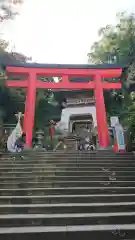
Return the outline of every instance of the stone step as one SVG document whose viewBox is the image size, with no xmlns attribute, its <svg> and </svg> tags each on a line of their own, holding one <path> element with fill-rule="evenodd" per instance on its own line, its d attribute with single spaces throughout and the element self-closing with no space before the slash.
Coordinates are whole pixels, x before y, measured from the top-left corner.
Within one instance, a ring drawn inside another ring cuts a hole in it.
<svg viewBox="0 0 135 240">
<path fill-rule="evenodd" d="M 123 167 L 107 167 L 109 166 L 105 167 L 66 167 L 59 167 L 53 168 L 55 167 L 41 168 L 34 167 L 32 168 L 1 168 L 3 169 L 3 173 L 1 169 L 0 172 L 0 178 L 1 180 L 4 176 L 11 177 L 13 176 L 18 177 L 22 177 L 27 175 L 29 178 L 29 176 L 32 177 L 36 176 L 39 177 L 40 175 L 44 177 L 51 176 L 74 176 L 74 177 L 79 176 L 99 176 L 97 175 L 108 176 L 112 175 L 115 176 L 125 176 L 129 175 L 134 176 L 135 168 L 129 167 L 126 168 L 125 166 Z"/>
<path fill-rule="evenodd" d="M 105 166 L 100 167 L 96 166 L 96 167 L 65 167 L 58 167 L 50 166 L 52 167 L 42 166 L 35 166 L 35 164 L 32 168 L 29 166 L 14 166 L 10 167 L 6 166 L 0 167 L 0 172 L 5 171 L 21 171 L 19 170 L 26 171 L 33 171 L 31 172 L 37 171 L 41 171 L 42 174 L 43 170 L 45 173 L 56 172 L 57 173 L 71 172 L 80 173 L 85 172 L 102 172 L 102 171 L 106 173 L 111 171 L 127 173 L 129 172 L 133 173 L 135 172 L 135 168 L 131 167 L 127 166 L 129 167 L 113 167 L 115 166 L 107 167 L 103 167 Z"/>
<path fill-rule="evenodd" d="M 56 187 L 45 188 L 40 186 L 40 187 L 35 188 L 35 187 L 28 188 L 27 185 L 24 189 L 24 187 L 18 188 L 13 188 L 13 185 L 10 189 L 9 187 L 2 189 L 4 188 L 0 188 L 0 195 L 6 196 L 19 195 L 27 196 L 28 195 L 38 195 L 40 194 L 44 196 L 44 195 L 48 196 L 46 195 L 72 195 L 83 194 L 81 195 L 90 194 L 135 194 L 135 187 L 129 187 L 131 186 L 125 187 L 109 186 L 89 187 L 66 187 L 68 188 L 60 187 L 56 188 Z"/>
<path fill-rule="evenodd" d="M 20 153 L 10 154 L 6 154 L 0 155 L 1 158 L 12 159 L 21 159 L 19 158 L 26 159 L 34 159 L 38 158 L 45 159 L 61 159 L 63 158 L 68 159 L 72 159 L 71 158 L 75 159 L 79 158 L 86 159 L 84 158 L 89 159 L 105 158 L 113 158 L 118 159 L 123 157 L 124 158 L 130 158 L 135 157 L 135 154 L 127 154 L 123 153 L 119 154 L 104 154 L 106 155 L 100 154 L 87 154 L 89 153 L 83 154 L 85 153 L 77 154 L 59 154 L 55 154 L 57 153 L 51 154 L 46 153 L 42 154 L 37 154 L 36 151 L 33 155 L 27 154 L 24 153 L 26 152 L 22 152 Z"/>
<path fill-rule="evenodd" d="M 33 179 L 38 178 L 38 179 L 42 178 L 56 180 L 63 180 L 67 179 L 72 180 L 91 180 L 103 178 L 108 178 L 111 180 L 121 179 L 125 180 L 129 179 L 130 180 L 134 180 L 135 178 L 135 171 L 130 172 L 118 171 L 106 171 L 108 172 L 100 171 L 77 171 L 62 171 L 64 172 L 58 171 L 56 172 L 52 171 L 48 171 L 46 172 L 42 171 L 36 172 L 38 171 L 24 172 L 18 172 L 15 170 L 9 170 L 11 171 L 4 172 L 0 172 L 0 180 L 7 179 L 14 179 L 14 178 L 18 179 L 16 180 L 25 178 L 26 179 Z"/>
<path fill-rule="evenodd" d="M 54 160 L 57 159 L 73 159 L 71 158 L 75 159 L 79 158 L 80 159 L 95 159 L 100 158 L 98 159 L 102 158 L 100 159 L 106 158 L 104 159 L 108 158 L 119 159 L 126 158 L 124 159 L 128 158 L 132 158 L 135 157 L 135 155 L 134 154 L 128 155 L 117 155 L 119 156 L 113 155 L 107 155 L 109 154 L 104 155 L 88 154 L 84 155 L 78 154 L 80 155 L 74 155 L 70 154 L 66 155 L 39 155 L 35 154 L 32 156 L 26 155 L 23 153 L 20 154 L 12 156 L 14 155 L 2 155 L 1 158 L 4 159 L 4 158 L 7 159 L 21 159 L 19 158 L 26 159 L 32 159 L 36 160 L 38 158 L 47 160 L 50 159 Z"/>
<path fill-rule="evenodd" d="M 39 180 L 31 181 L 26 180 L 20 181 L 22 180 L 18 181 L 9 180 L 7 181 L 0 182 L 0 188 L 6 188 L 10 187 L 15 188 L 19 188 L 23 187 L 24 188 L 28 187 L 28 188 L 32 187 L 36 188 L 40 186 L 41 187 L 56 187 L 54 188 L 61 187 L 79 187 L 77 186 L 84 187 L 100 187 L 104 186 L 121 187 L 125 187 L 130 186 L 135 187 L 135 181 L 109 181 L 111 180 L 105 181 L 37 181 Z"/>
<path fill-rule="evenodd" d="M 39 176 L 54 176 L 64 177 L 69 176 L 69 177 L 73 176 L 75 179 L 75 177 L 79 177 L 82 178 L 83 176 L 86 177 L 103 177 L 101 176 L 105 177 L 110 176 L 110 175 L 116 177 L 128 177 L 134 178 L 135 176 L 135 170 L 131 171 L 130 170 L 128 171 L 117 170 L 113 171 L 106 169 L 108 170 L 104 170 L 100 169 L 100 171 L 82 171 L 78 169 L 76 170 L 78 171 L 72 171 L 68 169 L 67 171 L 65 170 L 57 169 L 59 170 L 47 170 L 40 168 L 32 169 L 32 170 L 28 168 L 12 168 L 14 169 L 8 168 L 3 168 L 1 169 L 0 170 L 0 176 L 8 176 L 8 177 L 12 176 L 21 177 L 28 176 L 32 177 Z"/>
<path fill-rule="evenodd" d="M 79 156 L 77 157 L 59 157 L 55 158 L 47 157 L 49 158 L 35 156 L 30 158 L 23 156 L 19 157 L 14 157 L 16 158 L 8 157 L 3 157 L 1 158 L 1 162 L 8 162 L 6 163 L 15 162 L 24 162 L 35 163 L 39 162 L 44 163 L 49 162 L 56 163 L 67 162 L 97 162 L 110 161 L 114 162 L 121 161 L 125 161 L 123 162 L 129 161 L 134 162 L 135 160 L 135 156 L 129 156 L 127 157 L 123 156 L 116 158 L 115 156 L 111 156 L 95 157 L 88 157 L 90 156 L 84 157 Z"/>
<path fill-rule="evenodd" d="M 126 163 L 131 164 L 135 163 L 135 159 L 134 157 L 132 158 L 120 158 L 116 160 L 115 158 L 108 158 L 86 159 L 76 158 L 78 159 L 72 159 L 74 158 L 67 160 L 69 159 L 62 159 L 64 158 L 57 160 L 56 158 L 55 160 L 49 159 L 47 160 L 43 159 L 39 159 L 41 158 L 34 160 L 24 159 L 18 158 L 20 159 L 11 160 L 13 159 L 4 159 L 6 158 L 1 159 L 0 164 L 32 164 L 64 164 L 70 163 L 74 164 L 79 163 L 77 164 L 81 163 L 83 164 L 83 163 L 87 164 L 88 163 L 92 164 L 97 163 L 95 164 L 106 163 L 114 163 L 114 164 L 118 162 L 119 163 Z"/>
<path fill-rule="evenodd" d="M 23 227 L 5 228 L 1 228 L 0 232 L 1 236 L 0 234 L 2 240 L 15 240 L 19 239 L 23 240 L 25 237 L 25 240 L 29 240 L 38 239 L 42 240 L 46 239 L 48 240 L 58 238 L 56 239 L 65 240 L 72 240 L 76 239 L 80 240 L 84 238 L 85 240 L 94 239 L 98 240 L 100 239 L 109 240 L 107 239 L 113 240 L 122 239 L 122 238 L 126 240 L 134 240 L 134 231 L 135 225 L 134 223 L 132 224 L 118 224 L 110 225 L 112 224 L 102 225 L 97 224 L 95 225 L 77 225 L 69 226 L 71 225 L 63 226 L 55 226 L 51 227 L 41 226 L 34 227 L 36 226 Z"/>
<path fill-rule="evenodd" d="M 66 173 L 74 175 L 83 175 L 84 172 L 84 175 L 95 175 L 100 173 L 105 174 L 113 173 L 111 170 L 111 169 L 115 167 L 108 168 L 104 167 L 98 168 L 99 167 L 95 167 L 87 168 L 87 170 L 81 170 L 86 168 L 81 167 L 77 168 L 72 167 L 62 168 L 57 167 L 54 169 L 51 165 L 51 169 L 49 169 L 45 167 L 33 166 L 33 168 L 29 167 L 30 166 L 22 167 L 23 166 L 19 167 L 20 166 L 14 167 L 15 166 L 11 167 L 1 167 L 0 170 L 1 175 L 3 173 L 7 174 L 6 173 L 10 174 L 14 173 L 19 174 L 24 173 L 29 174 L 27 173 L 35 174 L 39 174 L 37 173 L 43 174 L 41 173 L 52 174 L 50 173 L 54 174 L 55 173 L 61 175 L 66 175 Z M 114 175 L 116 174 L 127 173 L 125 174 L 129 173 L 133 174 L 135 173 L 135 169 L 131 167 L 126 167 L 128 168 L 122 167 L 122 171 L 120 167 L 116 167 L 116 171 L 115 169 Z M 97 170 L 92 170 L 95 169 Z"/>
<path fill-rule="evenodd" d="M 129 202 L 131 201 L 123 202 L 100 202 L 82 203 L 84 202 L 79 203 L 73 202 L 75 203 L 44 203 L 42 204 L 32 203 L 29 201 L 25 202 L 27 203 L 17 204 L 0 204 L 0 215 L 5 214 L 27 214 L 25 213 L 34 214 L 48 214 L 58 213 L 56 214 L 64 213 L 62 214 L 69 213 L 97 213 L 120 212 L 128 212 L 132 213 L 134 211 L 135 207 L 135 202 Z M 57 223 L 54 224 L 57 225 Z"/>
<path fill-rule="evenodd" d="M 16 179 L 16 182 L 25 180 L 28 181 L 43 181 L 43 180 L 47 181 L 51 181 L 55 182 L 60 181 L 83 181 L 81 182 L 86 181 L 108 181 L 108 180 L 113 182 L 114 181 L 130 181 L 135 182 L 135 175 L 124 175 L 120 176 L 116 175 L 113 175 L 114 172 L 111 173 L 106 175 L 106 176 L 102 173 L 98 175 L 89 176 L 85 175 L 76 176 L 70 175 L 64 176 L 66 175 L 61 176 L 53 174 L 51 175 L 46 175 L 43 173 L 37 176 L 38 175 L 24 174 L 22 177 L 20 173 L 19 176 L 17 174 L 13 173 L 14 174 L 9 174 L 7 173 L 6 175 L 0 176 L 0 183 L 4 182 L 2 181 L 7 181 L 11 180 L 15 181 Z"/>
<path fill-rule="evenodd" d="M 112 202 L 126 202 L 128 201 L 133 202 L 135 198 L 135 194 L 130 194 L 132 193 L 126 194 L 121 194 L 117 193 L 117 194 L 112 193 L 108 194 L 87 194 L 83 195 L 79 194 L 73 195 L 69 194 L 65 195 L 57 195 L 59 194 L 51 195 L 43 195 L 41 192 L 41 195 L 27 195 L 23 196 L 23 195 L 2 196 L 2 192 L 0 198 L 0 204 L 24 204 L 28 203 L 39 204 L 47 203 L 45 204 L 58 203 L 89 203 L 96 202 L 94 203 L 105 202 L 103 203 Z"/>
<path fill-rule="evenodd" d="M 134 221 L 135 216 L 135 212 L 111 212 L 107 213 L 72 213 L 52 214 L 15 214 L 1 215 L 0 218 L 0 227 L 21 227 L 23 224 L 24 228 L 26 226 L 44 226 L 56 226 L 56 222 L 58 226 L 64 226 L 71 225 L 69 226 L 80 225 L 84 225 L 88 224 L 92 226 L 98 224 L 107 224 L 111 225 L 120 224 L 132 224 Z"/>
<path fill-rule="evenodd" d="M 73 159 L 71 158 L 75 159 L 79 158 L 80 159 L 95 159 L 100 158 L 98 159 L 109 158 L 119 159 L 126 158 L 131 158 L 135 157 L 135 154 L 118 154 L 120 155 L 113 154 L 109 155 L 111 154 L 104 154 L 106 155 L 99 154 L 101 155 L 97 154 L 75 154 L 77 155 L 73 154 L 60 154 L 62 155 L 55 154 L 49 155 L 47 154 L 39 155 L 35 153 L 35 154 L 30 156 L 30 155 L 27 154 L 27 155 L 23 153 L 21 153 L 13 155 L 14 154 L 10 155 L 7 155 L 7 154 L 0 156 L 3 160 L 4 158 L 7 159 L 22 159 L 20 158 L 25 159 L 34 159 L 38 158 L 47 160 L 48 159 L 53 159 L 51 160 L 60 159 Z"/>
<path fill-rule="evenodd" d="M 48 155 L 46 156 L 50 155 L 53 156 L 53 155 L 57 156 L 62 155 L 84 155 L 82 156 L 87 155 L 113 155 L 117 156 L 122 155 L 133 155 L 133 153 L 131 152 L 127 152 L 115 153 L 114 151 L 106 150 L 99 150 L 97 151 L 70 151 L 66 152 L 65 150 L 65 152 L 61 151 L 46 151 L 48 152 L 44 151 L 24 151 L 23 154 L 24 155 L 32 156 L 36 154 L 37 155 L 41 156 L 42 155 Z M 16 156 L 21 154 L 19 153 L 14 153 L 14 154 L 9 152 L 3 153 L 5 152 L 1 152 L 0 155 L 13 156 L 13 155 Z"/>
<path fill-rule="evenodd" d="M 68 163 L 64 162 L 58 163 L 53 164 L 49 163 L 42 164 L 38 163 L 33 164 L 27 163 L 28 164 L 24 163 L 15 163 L 17 162 L 11 163 L 6 163 L 2 162 L 4 163 L 0 163 L 0 168 L 3 167 L 12 167 L 10 168 L 17 167 L 24 167 L 28 166 L 32 168 L 33 167 L 34 167 L 38 166 L 42 168 L 43 166 L 45 168 L 49 167 L 56 168 L 60 167 L 58 168 L 67 167 L 65 168 L 70 167 L 72 168 L 75 167 L 105 167 L 103 166 L 108 167 L 128 167 L 133 168 L 131 167 L 135 168 L 135 162 L 130 164 L 130 166 L 128 162 L 123 163 L 117 162 L 99 162 L 101 163 L 94 162 L 90 163 L 92 162 L 89 162 L 85 163 L 87 162 L 75 163 Z"/>
</svg>

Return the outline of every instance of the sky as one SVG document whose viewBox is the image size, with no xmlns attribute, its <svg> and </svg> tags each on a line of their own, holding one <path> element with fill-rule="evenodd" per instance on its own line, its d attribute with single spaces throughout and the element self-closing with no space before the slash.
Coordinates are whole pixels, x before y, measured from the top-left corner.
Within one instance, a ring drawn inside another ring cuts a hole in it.
<svg viewBox="0 0 135 240">
<path fill-rule="evenodd" d="M 88 62 L 87 53 L 89 52 L 92 45 L 98 38 L 98 30 L 102 27 L 108 24 L 114 24 L 116 20 L 116 13 L 122 11 L 126 10 L 130 12 L 135 12 L 135 0 L 115 0 L 111 1 L 107 0 L 24 0 L 25 2 L 21 8 L 19 16 L 13 21 L 8 21 L 1 26 L 0 32 L 4 38 L 10 42 L 10 45 L 15 51 L 20 52 L 32 58 L 34 62 L 45 63 L 57 63 L 84 64 Z"/>
</svg>

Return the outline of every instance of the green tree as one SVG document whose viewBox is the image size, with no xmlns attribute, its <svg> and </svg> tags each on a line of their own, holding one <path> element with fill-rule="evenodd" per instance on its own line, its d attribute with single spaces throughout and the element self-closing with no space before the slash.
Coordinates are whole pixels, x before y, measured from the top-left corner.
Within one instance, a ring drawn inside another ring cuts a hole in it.
<svg viewBox="0 0 135 240">
<path fill-rule="evenodd" d="M 99 29 L 99 41 L 95 42 L 91 48 L 90 53 L 88 53 L 88 61 L 94 63 L 118 63 L 122 64 L 129 63 L 134 56 L 135 48 L 135 17 L 133 13 L 129 15 L 124 12 L 125 13 L 121 13 L 117 14 L 117 25 L 108 25 L 104 28 Z"/>
<path fill-rule="evenodd" d="M 25 89 L 12 89 L 6 88 L 6 81 L 9 79 L 15 78 L 15 76 L 9 75 L 7 75 L 6 70 L 6 65 L 9 64 L 14 64 L 19 62 L 23 63 L 27 61 L 28 59 L 27 57 L 22 54 L 14 52 L 8 52 L 6 51 L 8 44 L 7 42 L 1 39 L 0 40 L 0 125 L 2 125 L 3 121 L 7 123 L 9 123 L 9 119 L 11 124 L 14 119 L 15 119 L 14 114 L 15 112 L 19 110 L 23 112 L 24 111 L 25 95 Z"/>
<path fill-rule="evenodd" d="M 128 14 L 125 12 L 117 14 L 117 25 L 108 25 L 105 27 L 100 29 L 99 34 L 99 40 L 94 43 L 89 54 L 88 55 L 88 59 L 89 63 L 93 63 L 97 64 L 101 63 L 105 64 L 106 63 L 112 63 L 119 64 L 125 66 L 125 68 L 121 78 L 123 85 L 122 91 L 114 91 L 104 92 L 107 112 L 109 117 L 113 115 L 118 115 L 124 122 L 128 122 L 128 126 L 133 124 L 131 122 L 135 120 L 133 113 L 134 106 L 131 107 L 132 101 L 128 92 L 128 88 L 135 82 L 135 56 L 134 58 L 135 50 L 135 14 Z M 111 81 L 120 81 L 120 79 L 111 79 Z M 128 116 L 132 113 L 132 117 Z M 109 79 L 104 79 L 107 80 Z"/>
</svg>

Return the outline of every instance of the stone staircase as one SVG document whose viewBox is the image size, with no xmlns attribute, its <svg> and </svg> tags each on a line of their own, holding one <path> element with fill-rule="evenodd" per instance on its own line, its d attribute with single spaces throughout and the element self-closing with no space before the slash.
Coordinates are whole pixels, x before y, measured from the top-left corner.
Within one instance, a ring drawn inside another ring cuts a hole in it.
<svg viewBox="0 0 135 240">
<path fill-rule="evenodd" d="M 0 157 L 0 240 L 9 240 L 54 239 L 58 238 L 63 240 L 68 239 L 90 239 L 94 240 L 103 239 L 109 240 L 116 239 L 135 239 L 135 156 L 131 153 L 125 153 L 117 154 L 107 151 L 100 151 L 98 152 L 85 153 L 69 152 L 65 153 L 61 152 L 49 153 L 39 152 L 23 153 L 23 156 L 19 155 L 5 154 Z"/>
</svg>

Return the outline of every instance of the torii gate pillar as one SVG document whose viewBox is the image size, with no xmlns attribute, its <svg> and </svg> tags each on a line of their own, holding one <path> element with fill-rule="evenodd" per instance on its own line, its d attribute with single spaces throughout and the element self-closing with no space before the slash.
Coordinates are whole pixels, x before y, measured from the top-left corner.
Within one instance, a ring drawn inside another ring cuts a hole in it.
<svg viewBox="0 0 135 240">
<path fill-rule="evenodd" d="M 106 112 L 104 100 L 102 84 L 101 80 L 101 76 L 100 75 L 96 75 L 94 79 L 95 85 L 95 91 L 96 109 L 97 126 L 98 132 L 98 136 L 100 147 L 105 148 L 109 146 L 109 139 L 108 128 L 106 116 Z"/>
<path fill-rule="evenodd" d="M 35 107 L 36 101 L 36 75 L 35 73 L 31 71 L 29 74 L 28 84 L 26 100 L 25 106 L 24 123 L 24 131 L 26 134 L 26 145 L 29 147 L 31 147 L 32 139 L 34 124 Z"/>
</svg>

